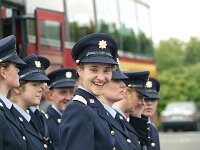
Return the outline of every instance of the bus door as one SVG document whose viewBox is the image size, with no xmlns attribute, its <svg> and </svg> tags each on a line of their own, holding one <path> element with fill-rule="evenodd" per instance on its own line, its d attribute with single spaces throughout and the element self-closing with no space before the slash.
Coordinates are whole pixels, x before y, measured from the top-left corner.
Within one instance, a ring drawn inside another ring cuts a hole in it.
<svg viewBox="0 0 200 150">
<path fill-rule="evenodd" d="M 64 14 L 59 12 L 52 11 L 41 9 L 36 9 L 35 13 L 36 21 L 36 53 L 45 57 L 49 59 L 51 63 L 51 65 L 47 71 L 47 73 L 53 70 L 60 68 L 64 66 L 64 61 L 65 57 L 64 52 L 64 43 L 65 39 L 64 26 Z"/>
<path fill-rule="evenodd" d="M 2 38 L 11 35 L 15 35 L 16 37 L 16 42 L 17 52 L 20 57 L 23 57 L 27 55 L 27 50 L 26 45 L 27 41 L 26 30 L 26 19 L 27 19 L 23 14 L 24 10 L 23 7 L 12 7 L 12 5 L 8 5 L 4 6 L 1 6 L 0 9 L 0 38 Z"/>
</svg>

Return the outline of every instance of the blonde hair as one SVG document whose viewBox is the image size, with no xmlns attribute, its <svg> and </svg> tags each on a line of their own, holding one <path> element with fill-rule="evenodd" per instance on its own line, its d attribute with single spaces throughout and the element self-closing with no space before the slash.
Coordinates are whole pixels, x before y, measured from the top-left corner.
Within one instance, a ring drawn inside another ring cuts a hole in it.
<svg viewBox="0 0 200 150">
<path fill-rule="evenodd" d="M 20 85 L 18 88 L 18 89 L 20 92 L 24 92 L 25 90 L 25 85 L 28 81 L 21 80 L 23 81 L 19 81 Z M 13 89 L 12 89 L 8 91 L 7 98 L 11 100 L 12 101 L 11 99 L 13 95 L 13 91 L 14 93 Z"/>
<path fill-rule="evenodd" d="M 135 89 L 130 87 L 126 87 L 125 93 L 130 94 L 133 92 L 137 92 L 136 91 Z"/>
</svg>

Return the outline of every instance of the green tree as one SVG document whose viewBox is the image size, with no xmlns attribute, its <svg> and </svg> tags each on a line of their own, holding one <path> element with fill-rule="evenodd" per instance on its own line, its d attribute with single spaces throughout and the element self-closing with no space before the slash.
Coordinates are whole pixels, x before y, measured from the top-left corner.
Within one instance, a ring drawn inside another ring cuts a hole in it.
<svg viewBox="0 0 200 150">
<path fill-rule="evenodd" d="M 158 110 L 158 114 L 161 114 L 160 113 L 169 102 L 176 101 L 194 101 L 200 108 L 200 74 L 199 76 L 198 72 L 200 69 L 200 51 L 199 53 L 200 45 L 200 40 L 197 38 L 192 37 L 189 42 L 185 43 L 181 42 L 180 40 L 174 39 L 170 39 L 165 41 L 161 41 L 158 46 L 155 50 L 155 56 L 157 61 L 158 73 L 158 78 L 161 84 L 161 88 L 160 93 L 161 99 L 159 102 Z"/>
<path fill-rule="evenodd" d="M 200 62 L 200 41 L 199 39 L 195 37 L 191 37 L 189 42 L 186 44 L 185 53 L 185 58 L 184 58 L 186 66 L 187 65 L 192 65 L 197 63 Z"/>
<path fill-rule="evenodd" d="M 153 50 L 153 44 L 150 38 L 146 37 L 145 33 L 141 32 L 140 32 L 138 36 L 138 40 L 140 44 L 140 54 L 142 54 L 148 56 L 152 56 L 153 52 L 154 48 Z"/>
<path fill-rule="evenodd" d="M 163 70 L 168 70 L 174 68 L 178 68 L 182 66 L 183 62 L 183 55 L 184 55 L 183 51 L 184 43 L 177 39 L 173 38 L 170 39 L 165 41 L 161 41 L 155 51 L 155 55 L 156 59 L 158 72 L 161 72 Z"/>
</svg>

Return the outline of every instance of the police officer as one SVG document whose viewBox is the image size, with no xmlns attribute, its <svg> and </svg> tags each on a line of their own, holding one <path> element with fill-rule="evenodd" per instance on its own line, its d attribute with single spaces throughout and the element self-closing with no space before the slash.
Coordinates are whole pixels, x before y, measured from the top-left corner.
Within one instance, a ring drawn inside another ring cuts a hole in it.
<svg viewBox="0 0 200 150">
<path fill-rule="evenodd" d="M 48 149 L 52 149 L 51 140 L 50 140 L 48 127 L 46 121 L 46 119 L 44 111 L 40 110 L 39 106 L 40 103 L 38 103 L 38 105 L 34 105 L 29 107 L 29 110 L 28 110 L 31 117 L 31 122 L 33 126 L 35 126 L 42 137 L 42 138 L 45 143 L 44 147 L 48 147 Z M 44 95 L 46 91 L 47 90 L 45 90 L 47 86 L 46 82 L 50 81 L 49 80 L 48 78 L 48 80 L 44 80 L 41 85 L 43 90 L 43 95 L 41 96 L 45 96 Z M 43 65 L 43 70 L 45 70 L 49 67 L 50 63 L 49 60 L 45 62 L 43 62 L 44 67 Z M 42 57 L 43 56 L 39 56 L 41 59 Z M 43 57 L 43 58 L 48 59 L 44 57 Z M 39 101 L 41 102 L 41 100 Z M 46 74 L 45 75 L 46 77 Z"/>
<path fill-rule="evenodd" d="M 74 92 L 74 88 L 76 85 L 76 70 L 73 68 L 61 68 L 63 69 L 59 69 L 52 72 L 47 75 L 50 80 L 48 83 L 50 90 L 48 93 L 49 100 L 51 101 L 52 105 L 51 105 L 47 108 L 46 115 L 47 123 L 51 140 L 53 145 L 54 149 L 61 149 L 60 146 L 62 146 L 59 142 L 59 126 L 61 122 L 61 117 L 63 112 L 67 105 L 71 100 L 73 96 Z"/>
<path fill-rule="evenodd" d="M 43 150 L 48 148 L 48 146 L 46 142 L 42 137 L 39 131 L 39 130 L 32 120 L 32 119 L 29 113 L 30 111 L 27 112 L 30 106 L 36 106 L 40 104 L 40 101 L 44 91 L 43 86 L 44 82 L 46 82 L 49 80 L 44 71 L 49 67 L 50 63 L 48 59 L 44 57 L 36 55 L 31 55 L 24 58 L 23 61 L 27 63 L 27 65 L 23 67 L 20 68 L 19 76 L 20 80 L 20 86 L 17 88 L 13 88 L 9 93 L 9 97 L 14 103 L 14 107 L 18 110 L 13 112 L 20 125 L 24 127 L 27 137 L 27 142 L 29 142 L 29 149 L 38 150 Z M 48 127 L 47 130 L 48 132 Z"/>
<path fill-rule="evenodd" d="M 157 107 L 158 101 L 160 98 L 158 94 L 160 90 L 160 83 L 157 79 L 150 77 L 146 84 L 146 89 L 148 93 L 148 97 L 145 97 L 145 100 L 146 104 L 145 108 L 143 112 L 144 115 L 148 117 L 148 121 L 150 133 L 150 145 L 148 149 L 149 150 L 160 150 L 159 134 L 158 131 L 155 126 L 151 121 L 150 119 L 155 113 Z"/>
<path fill-rule="evenodd" d="M 116 140 L 122 145 L 123 149 L 137 150 L 140 148 L 138 143 L 138 139 L 137 136 L 133 136 L 129 134 L 128 128 L 121 120 L 119 117 L 119 113 L 115 111 L 112 107 L 112 106 L 115 102 L 120 101 L 124 99 L 124 91 L 126 86 L 123 81 L 123 79 L 127 79 L 128 77 L 123 74 L 119 69 L 118 67 L 115 67 L 113 71 L 112 78 L 112 79 L 105 91 L 103 95 L 104 96 L 101 96 L 100 100 L 104 106 L 104 107 L 107 111 L 109 115 L 109 117 L 113 126 L 114 131 L 116 135 Z M 132 128 L 130 125 L 128 126 Z"/>
<path fill-rule="evenodd" d="M 12 116 L 11 109 L 14 105 L 6 98 L 9 90 L 15 87 L 19 87 L 19 74 L 18 76 L 19 69 L 17 68 L 19 65 L 23 65 L 26 63 L 20 59 L 17 54 L 16 49 L 16 39 L 14 35 L 10 35 L 10 36 L 4 38 L 0 40 L 0 127 L 0 149 L 3 150 L 9 150 L 18 149 L 25 150 L 27 149 L 26 144 L 26 139 L 25 134 L 21 129 L 14 117 Z"/>
<path fill-rule="evenodd" d="M 62 116 L 60 127 L 60 137 L 62 145 L 62 150 L 76 150 L 80 149 L 95 150 L 101 150 L 122 149 L 116 141 L 115 136 L 116 136 L 106 111 L 100 101 L 99 97 L 101 96 L 111 80 L 113 67 L 117 64 L 117 54 L 118 48 L 116 42 L 108 35 L 102 33 L 98 34 L 94 33 L 86 36 L 82 38 L 76 43 L 72 49 L 72 58 L 76 61 L 77 65 L 76 69 L 79 76 L 78 82 L 79 86 L 74 95 L 73 100 L 66 108 Z"/>
<path fill-rule="evenodd" d="M 114 108 L 120 113 L 119 117 L 123 123 L 127 128 L 129 133 L 135 140 L 132 141 L 136 141 L 137 149 L 145 149 L 148 145 L 148 135 L 147 124 L 147 120 L 142 119 L 141 116 L 142 113 L 145 105 L 144 102 L 144 98 L 143 100 L 144 95 L 147 96 L 147 93 L 145 89 L 145 84 L 147 80 L 149 75 L 149 71 L 140 71 L 136 72 L 124 72 L 125 75 L 129 78 L 124 80 L 124 81 L 127 87 L 125 91 L 125 98 L 121 101 L 114 103 L 113 108 Z M 127 122 L 126 118 L 125 113 L 131 114 L 129 118 L 131 122 Z M 137 113 L 140 112 L 140 114 Z M 134 114 L 134 116 L 131 115 Z"/>
</svg>

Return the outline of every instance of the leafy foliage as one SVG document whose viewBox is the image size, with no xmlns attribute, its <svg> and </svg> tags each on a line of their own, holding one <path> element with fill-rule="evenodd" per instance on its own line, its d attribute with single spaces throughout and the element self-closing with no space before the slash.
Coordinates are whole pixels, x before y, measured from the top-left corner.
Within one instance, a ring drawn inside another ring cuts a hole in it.
<svg viewBox="0 0 200 150">
<path fill-rule="evenodd" d="M 188 43 L 184 43 L 181 41 L 177 39 L 173 39 L 173 38 L 165 41 L 161 41 L 155 51 L 155 55 L 157 62 L 158 74 L 158 78 L 161 83 L 161 88 L 160 93 L 161 99 L 159 102 L 158 112 L 160 113 L 164 108 L 166 104 L 172 101 L 195 101 L 198 106 L 200 107 L 200 76 L 199 72 L 200 68 L 200 40 L 196 38 L 192 37 Z"/>
<path fill-rule="evenodd" d="M 163 72 L 161 71 L 166 70 L 173 68 L 171 67 L 175 67 L 177 68 L 181 66 L 183 61 L 183 51 L 182 46 L 183 48 L 183 43 L 176 39 L 173 39 L 173 38 L 166 41 L 161 41 L 156 50 L 155 53 L 156 60 L 158 65 L 156 66 L 159 68 L 157 68 L 159 72 Z"/>
<path fill-rule="evenodd" d="M 198 63 L 200 60 L 200 40 L 196 38 L 192 37 L 188 43 L 186 45 L 185 51 L 186 49 L 185 55 L 185 59 L 184 57 L 185 61 L 185 64 L 188 65 L 192 65 Z"/>
</svg>

